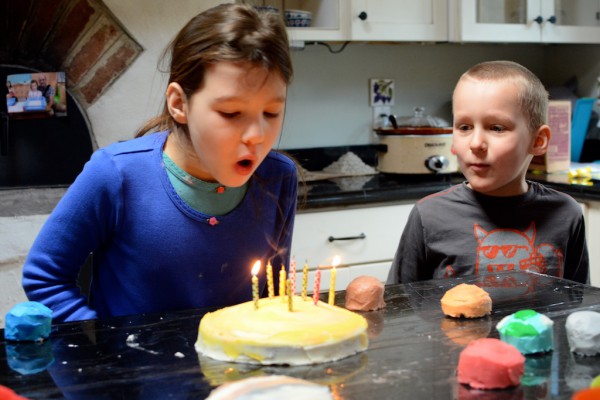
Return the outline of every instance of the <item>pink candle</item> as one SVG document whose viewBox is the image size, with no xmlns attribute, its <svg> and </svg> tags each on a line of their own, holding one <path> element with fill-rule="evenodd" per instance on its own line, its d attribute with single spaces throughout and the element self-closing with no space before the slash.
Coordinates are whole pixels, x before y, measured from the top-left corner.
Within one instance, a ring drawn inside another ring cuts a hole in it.
<svg viewBox="0 0 600 400">
<path fill-rule="evenodd" d="M 321 270 L 317 269 L 315 273 L 314 289 L 313 294 L 313 301 L 316 306 L 319 300 L 320 288 Z"/>
<path fill-rule="evenodd" d="M 295 293 L 296 285 L 296 265 L 295 258 L 292 258 L 290 264 L 289 274 L 289 278 L 291 281 L 291 293 L 292 297 Z"/>
</svg>

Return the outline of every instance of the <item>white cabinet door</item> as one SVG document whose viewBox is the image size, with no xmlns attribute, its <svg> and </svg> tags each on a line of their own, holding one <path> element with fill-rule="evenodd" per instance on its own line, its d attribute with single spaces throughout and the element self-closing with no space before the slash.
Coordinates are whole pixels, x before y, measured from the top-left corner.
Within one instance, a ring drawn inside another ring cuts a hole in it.
<svg viewBox="0 0 600 400">
<path fill-rule="evenodd" d="M 290 40 L 295 41 L 344 41 L 350 39 L 349 30 L 349 5 L 347 0 L 280 0 L 282 9 L 299 9 L 311 12 L 312 22 L 310 27 L 298 28 L 288 28 L 288 35 Z"/>
<path fill-rule="evenodd" d="M 540 14 L 541 0 L 523 0 L 510 2 L 498 0 L 456 0 L 450 3 L 454 7 L 451 22 L 450 41 L 477 42 L 526 42 L 533 43 L 541 41 L 541 32 L 540 25 L 535 20 Z"/>
<path fill-rule="evenodd" d="M 320 265 L 329 266 L 336 255 L 341 257 L 341 267 L 372 263 L 392 260 L 398 245 L 400 237 L 413 204 L 397 204 L 372 207 L 298 213 L 295 220 L 291 253 L 295 258 L 298 268 L 307 261 L 311 270 Z"/>
<path fill-rule="evenodd" d="M 345 290 L 350 282 L 356 278 L 362 275 L 372 276 L 378 279 L 383 283 L 387 280 L 387 276 L 391 265 L 391 259 L 390 261 L 342 267 L 336 269 L 335 291 Z M 321 293 L 329 291 L 331 280 L 331 270 L 323 270 L 320 283 L 319 292 Z M 302 265 L 298 265 L 296 279 L 295 294 L 302 294 L 303 280 Z M 315 270 L 310 270 L 308 274 L 307 283 L 307 294 L 312 294 L 314 291 L 314 284 Z"/>
<path fill-rule="evenodd" d="M 552 0 L 450 0 L 450 40 L 466 42 L 518 42 L 537 43 L 541 42 L 556 43 L 600 43 L 600 22 L 597 18 L 600 8 L 600 0 L 572 0 L 568 1 Z"/>
<path fill-rule="evenodd" d="M 542 25 L 542 41 L 549 43 L 600 43 L 600 0 L 571 0 L 567 1 L 553 0 L 543 0 L 541 13 L 539 14 L 546 20 Z"/>
<path fill-rule="evenodd" d="M 350 17 L 351 25 L 351 40 L 362 41 L 447 41 L 448 36 L 447 29 L 447 0 L 352 0 Z"/>
</svg>

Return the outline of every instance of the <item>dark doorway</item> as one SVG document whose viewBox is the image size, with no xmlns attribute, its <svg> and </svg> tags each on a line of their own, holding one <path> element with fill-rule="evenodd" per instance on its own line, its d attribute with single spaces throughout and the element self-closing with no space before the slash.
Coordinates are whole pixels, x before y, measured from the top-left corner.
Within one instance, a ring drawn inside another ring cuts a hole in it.
<svg viewBox="0 0 600 400">
<path fill-rule="evenodd" d="M 6 102 L 0 100 L 2 119 L 0 126 L 0 187 L 22 187 L 68 185 L 72 183 L 92 154 L 93 148 L 90 130 L 85 115 L 70 95 L 67 94 L 67 116 L 38 119 L 19 119 L 8 117 Z M 7 75 L 30 72 L 39 72 L 24 67 L 6 66 L 0 65 L 0 77 L 6 81 Z"/>
</svg>

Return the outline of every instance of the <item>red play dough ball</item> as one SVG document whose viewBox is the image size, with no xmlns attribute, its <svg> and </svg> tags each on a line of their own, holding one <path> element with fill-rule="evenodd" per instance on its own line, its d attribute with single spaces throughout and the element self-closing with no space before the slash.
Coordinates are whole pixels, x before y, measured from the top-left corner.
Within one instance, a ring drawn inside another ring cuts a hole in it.
<svg viewBox="0 0 600 400">
<path fill-rule="evenodd" d="M 470 386 L 477 389 L 499 389 L 519 385 L 521 378 L 524 373 L 525 357 L 513 346 L 494 338 L 483 338 L 472 341 L 460 354 L 457 371 L 457 377 L 459 382 Z"/>
<path fill-rule="evenodd" d="M 28 400 L 24 397 L 20 396 L 17 394 L 11 389 L 7 387 L 0 385 L 0 399 L 5 400 Z"/>
</svg>

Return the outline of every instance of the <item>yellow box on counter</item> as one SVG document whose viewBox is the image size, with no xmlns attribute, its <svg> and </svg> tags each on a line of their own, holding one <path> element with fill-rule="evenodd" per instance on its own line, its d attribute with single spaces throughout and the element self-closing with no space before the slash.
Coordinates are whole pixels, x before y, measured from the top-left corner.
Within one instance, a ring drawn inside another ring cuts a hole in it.
<svg viewBox="0 0 600 400">
<path fill-rule="evenodd" d="M 570 166 L 571 140 L 571 102 L 567 100 L 550 100 L 548 110 L 548 124 L 551 130 L 551 136 L 547 152 L 542 156 L 535 156 L 529 166 L 529 171 L 540 171 L 549 173 L 568 170 Z"/>
</svg>

